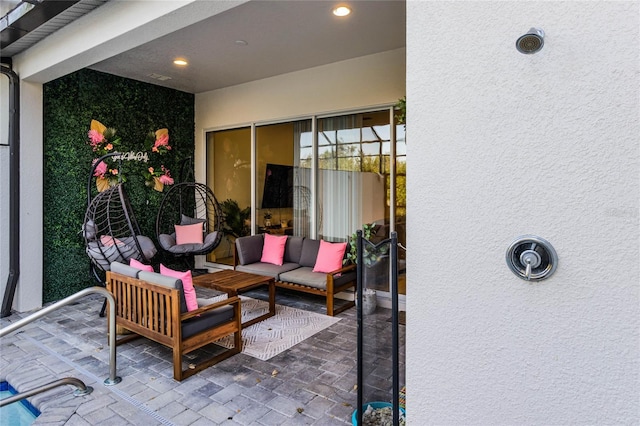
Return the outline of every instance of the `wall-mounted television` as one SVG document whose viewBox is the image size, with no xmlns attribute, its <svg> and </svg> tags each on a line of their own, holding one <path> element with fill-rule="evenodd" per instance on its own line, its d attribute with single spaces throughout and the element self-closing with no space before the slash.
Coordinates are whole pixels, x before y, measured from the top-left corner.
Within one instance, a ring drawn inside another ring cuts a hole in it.
<svg viewBox="0 0 640 426">
<path fill-rule="evenodd" d="M 266 164 L 265 180 L 261 208 L 265 209 L 274 208 L 293 208 L 293 166 L 273 164 Z"/>
</svg>

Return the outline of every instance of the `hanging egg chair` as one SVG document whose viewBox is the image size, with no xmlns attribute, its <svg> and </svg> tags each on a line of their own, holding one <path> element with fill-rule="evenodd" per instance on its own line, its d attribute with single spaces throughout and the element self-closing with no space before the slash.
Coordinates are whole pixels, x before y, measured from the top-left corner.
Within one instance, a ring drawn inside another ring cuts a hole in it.
<svg viewBox="0 0 640 426">
<path fill-rule="evenodd" d="M 194 182 L 184 182 L 175 185 L 166 193 L 160 205 L 156 221 L 156 235 L 161 249 L 168 254 L 178 257 L 186 258 L 195 255 L 204 255 L 213 251 L 220 243 L 222 236 L 223 216 L 221 208 L 215 196 L 209 187 L 203 184 Z"/>
<path fill-rule="evenodd" d="M 158 251 L 150 238 L 142 235 L 121 182 L 97 194 L 90 203 L 85 214 L 83 233 L 85 241 L 86 252 L 91 260 L 93 275 L 99 283 L 104 283 L 102 273 L 108 271 L 112 262 L 119 262 L 127 264 L 132 258 L 148 265 Z"/>
</svg>

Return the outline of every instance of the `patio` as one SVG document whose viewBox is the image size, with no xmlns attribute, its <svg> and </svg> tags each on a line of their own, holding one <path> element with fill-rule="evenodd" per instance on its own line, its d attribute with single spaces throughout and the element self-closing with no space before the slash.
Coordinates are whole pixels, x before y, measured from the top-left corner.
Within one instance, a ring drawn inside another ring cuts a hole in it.
<svg viewBox="0 0 640 426">
<path fill-rule="evenodd" d="M 117 348 L 117 374 L 123 381 L 113 387 L 102 384 L 109 374 L 109 353 L 106 334 L 107 320 L 97 315 L 103 299 L 95 294 L 63 308 L 2 339 L 0 379 L 7 380 L 19 390 L 27 390 L 63 377 L 76 377 L 95 389 L 89 396 L 74 397 L 71 386 L 62 386 L 29 399 L 42 413 L 35 424 L 68 425 L 157 425 L 333 425 L 350 424 L 357 397 L 356 382 L 357 310 L 351 309 L 337 315 L 342 320 L 265 362 L 240 353 L 181 382 L 172 379 L 171 351 L 145 339 L 138 339 Z M 377 366 L 367 381 L 373 388 L 380 387 L 380 395 L 391 394 L 391 364 L 388 346 L 366 344 L 367 364 Z M 281 305 L 322 313 L 325 306 L 322 298 L 278 290 L 276 302 Z M 367 324 L 382 343 L 390 341 L 390 311 L 379 306 Z M 400 326 L 401 380 L 404 384 L 404 326 Z M 267 290 L 258 289 L 245 293 L 250 297 L 268 301 Z M 27 315 L 15 313 L 0 321 L 2 327 Z"/>
</svg>

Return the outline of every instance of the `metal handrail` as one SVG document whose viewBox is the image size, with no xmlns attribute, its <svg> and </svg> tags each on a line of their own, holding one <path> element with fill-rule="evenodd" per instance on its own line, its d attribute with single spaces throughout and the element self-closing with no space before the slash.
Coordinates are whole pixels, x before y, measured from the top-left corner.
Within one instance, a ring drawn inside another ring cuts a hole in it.
<svg viewBox="0 0 640 426">
<path fill-rule="evenodd" d="M 90 394 L 93 390 L 93 388 L 87 386 L 79 379 L 71 377 L 60 379 L 38 387 L 31 390 L 16 394 L 0 400 L 0 407 L 19 401 L 26 398 L 52 389 L 59 386 L 66 385 L 73 385 L 77 388 L 74 392 L 74 396 L 82 396 Z"/>
<path fill-rule="evenodd" d="M 6 327 L 0 329 L 0 338 L 44 316 L 89 294 L 96 293 L 104 295 L 109 301 L 109 320 L 108 324 L 109 336 L 108 341 L 110 352 L 110 377 L 103 382 L 106 386 L 114 385 L 120 382 L 121 378 L 116 375 L 116 347 L 115 298 L 109 291 L 102 287 L 94 286 L 80 291 L 40 310 Z"/>
</svg>

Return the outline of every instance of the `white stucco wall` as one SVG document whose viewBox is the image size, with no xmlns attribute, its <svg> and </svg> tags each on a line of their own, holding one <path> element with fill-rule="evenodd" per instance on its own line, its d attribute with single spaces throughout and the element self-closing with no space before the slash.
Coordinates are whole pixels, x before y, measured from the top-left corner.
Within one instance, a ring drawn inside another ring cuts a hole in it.
<svg viewBox="0 0 640 426">
<path fill-rule="evenodd" d="M 639 258 L 639 16 L 639 2 L 412 2 L 407 3 L 408 191 L 408 250 L 407 319 L 407 402 L 410 424 L 468 425 L 473 424 L 636 424 L 640 423 Z M 530 232 L 551 241 L 559 256 L 559 267 L 551 279 L 531 284 L 515 277 L 505 265 L 505 250 L 516 237 Z M 515 40 L 535 25 L 546 31 L 544 50 L 534 55 L 523 55 L 515 50 Z"/>
</svg>

